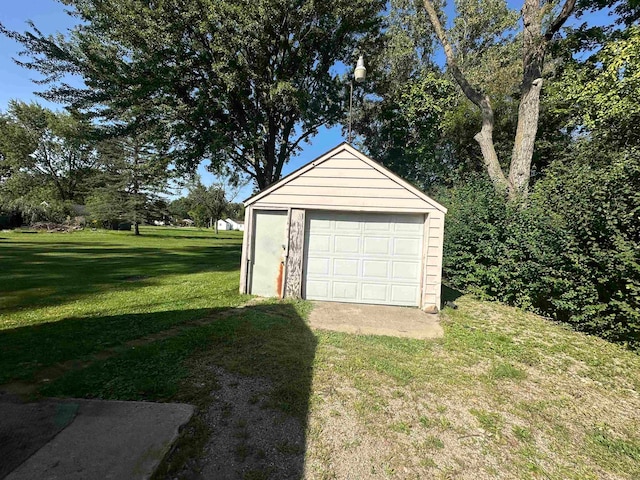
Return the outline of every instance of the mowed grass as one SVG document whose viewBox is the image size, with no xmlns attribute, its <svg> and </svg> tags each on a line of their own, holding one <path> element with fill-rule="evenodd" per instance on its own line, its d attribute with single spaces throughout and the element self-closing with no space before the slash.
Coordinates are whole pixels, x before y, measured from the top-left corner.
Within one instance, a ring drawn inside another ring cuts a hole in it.
<svg viewBox="0 0 640 480">
<path fill-rule="evenodd" d="M 267 398 L 255 401 L 300 419 L 306 431 L 305 478 L 630 479 L 640 478 L 640 358 L 636 353 L 519 310 L 465 296 L 457 300 L 459 308 L 442 312 L 445 337 L 436 341 L 426 341 L 309 330 L 306 318 L 311 305 L 304 301 L 246 303 L 250 297 L 238 295 L 240 236 L 202 231 L 146 228 L 141 238 L 124 233 L 88 232 L 69 234 L 0 234 L 2 308 L 0 338 L 0 376 L 7 381 L 35 382 L 41 395 L 70 396 L 190 402 L 202 408 L 180 440 L 179 447 L 160 472 L 174 479 L 183 461 L 200 456 L 209 436 L 216 434 L 206 424 L 206 408 L 218 386 L 215 371 L 221 367 L 233 374 L 268 378 L 271 388 Z M 46 382 L 41 372 L 55 374 Z M 270 478 L 265 469 L 259 478 Z"/>
<path fill-rule="evenodd" d="M 482 302 L 466 296 L 457 300 L 458 310 L 445 309 L 442 315 L 445 337 L 434 342 L 375 336 L 358 336 L 318 331 L 310 418 L 307 462 L 311 478 L 559 479 L 640 479 L 640 355 L 616 345 L 576 332 L 538 316 L 496 303 Z"/>
<path fill-rule="evenodd" d="M 248 299 L 238 294 L 239 266 L 242 238 L 240 232 L 222 232 L 217 235 L 208 230 L 142 227 L 142 236 L 136 237 L 129 232 L 86 231 L 64 234 L 0 232 L 0 384 L 13 380 L 31 380 L 42 368 L 66 361 L 82 361 L 96 353 L 207 315 L 213 311 L 236 306 Z"/>
</svg>

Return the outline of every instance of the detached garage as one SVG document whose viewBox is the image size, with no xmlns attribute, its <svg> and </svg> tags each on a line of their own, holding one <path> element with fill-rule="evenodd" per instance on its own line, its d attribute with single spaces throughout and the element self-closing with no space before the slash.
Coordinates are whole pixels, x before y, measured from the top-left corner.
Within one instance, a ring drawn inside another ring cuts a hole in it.
<svg viewBox="0 0 640 480">
<path fill-rule="evenodd" d="M 443 233 L 446 209 L 410 184 L 348 144 L 344 143 L 245 201 L 245 233 L 243 245 L 240 292 L 264 296 L 290 297 L 329 301 L 421 307 L 435 312 L 440 306 Z"/>
</svg>

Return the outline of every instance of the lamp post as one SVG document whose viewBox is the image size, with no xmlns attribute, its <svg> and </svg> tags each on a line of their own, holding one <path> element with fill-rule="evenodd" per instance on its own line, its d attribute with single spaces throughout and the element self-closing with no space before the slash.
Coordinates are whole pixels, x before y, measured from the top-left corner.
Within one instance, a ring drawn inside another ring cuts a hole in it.
<svg viewBox="0 0 640 480">
<path fill-rule="evenodd" d="M 364 81 L 366 77 L 366 69 L 364 65 L 364 60 L 362 55 L 360 55 L 354 72 L 354 77 L 356 82 L 360 83 Z M 352 142 L 352 112 L 353 90 L 353 79 L 350 82 L 350 93 L 349 116 L 348 144 Z"/>
</svg>

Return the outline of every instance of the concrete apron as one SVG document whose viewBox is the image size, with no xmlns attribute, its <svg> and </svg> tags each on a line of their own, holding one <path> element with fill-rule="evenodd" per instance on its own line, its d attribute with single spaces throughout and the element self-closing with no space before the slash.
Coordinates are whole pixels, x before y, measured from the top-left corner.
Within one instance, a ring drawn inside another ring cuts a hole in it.
<svg viewBox="0 0 640 480">
<path fill-rule="evenodd" d="M 5 480 L 60 479 L 149 479 L 177 438 L 180 429 L 193 415 L 194 407 L 186 404 L 172 404 L 74 399 L 66 399 L 61 402 L 77 405 L 77 412 L 73 421 L 7 476 Z"/>
<path fill-rule="evenodd" d="M 426 313 L 417 308 L 376 305 L 313 301 L 314 307 L 309 316 L 310 327 L 354 334 L 373 335 L 380 335 L 421 339 L 430 339 L 442 337 L 444 333 L 439 321 L 439 315 Z"/>
</svg>

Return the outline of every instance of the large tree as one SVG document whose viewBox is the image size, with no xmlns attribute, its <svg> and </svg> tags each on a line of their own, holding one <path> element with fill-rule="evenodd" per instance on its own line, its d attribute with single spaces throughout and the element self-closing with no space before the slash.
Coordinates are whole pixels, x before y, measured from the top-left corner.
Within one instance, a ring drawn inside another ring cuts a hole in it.
<svg viewBox="0 0 640 480">
<path fill-rule="evenodd" d="M 343 117 L 344 86 L 334 68 L 340 61 L 351 64 L 360 45 L 379 34 L 385 2 L 381 0 L 328 0 L 320 2 L 312 0 L 167 0 L 163 1 L 139 0 L 60 0 L 68 6 L 70 14 L 78 18 L 80 24 L 66 35 L 45 36 L 32 24 L 32 30 L 24 33 L 1 31 L 25 45 L 28 58 L 19 64 L 43 73 L 52 87 L 41 95 L 48 99 L 69 103 L 75 108 L 90 112 L 113 125 L 134 106 L 138 112 L 128 129 L 155 129 L 156 139 L 168 145 L 178 163 L 192 167 L 204 158 L 212 159 L 212 169 L 250 176 L 260 190 L 280 178 L 283 166 L 301 143 L 315 134 L 320 126 L 334 124 Z M 85 83 L 82 87 L 73 87 L 63 81 L 65 73 L 79 75 Z"/>
<path fill-rule="evenodd" d="M 3 204 L 16 207 L 21 210 L 44 202 L 48 203 L 69 204 L 73 202 L 82 203 L 87 193 L 87 179 L 93 175 L 97 157 L 91 138 L 94 130 L 91 124 L 79 116 L 63 112 L 54 112 L 35 103 L 29 104 L 17 101 L 11 101 L 6 113 L 0 114 L 0 196 Z"/>
<path fill-rule="evenodd" d="M 540 95 L 543 83 L 543 69 L 549 46 L 575 9 L 576 0 L 564 0 L 561 6 L 541 0 L 524 0 L 521 11 L 522 29 L 520 33 L 522 66 L 517 124 L 508 172 L 505 176 L 496 151 L 493 135 L 495 123 L 494 110 L 490 96 L 478 86 L 478 81 L 465 73 L 461 67 L 460 57 L 467 51 L 481 51 L 495 42 L 502 42 L 505 33 L 499 27 L 510 27 L 493 23 L 480 24 L 477 20 L 481 18 L 491 18 L 484 15 L 488 9 L 506 9 L 506 3 L 502 0 L 481 1 L 477 0 L 461 0 L 458 4 L 458 40 L 454 46 L 450 38 L 452 32 L 443 27 L 442 15 L 432 0 L 422 0 L 437 39 L 444 49 L 448 70 L 465 95 L 481 111 L 481 129 L 474 137 L 480 146 L 485 168 L 496 189 L 507 192 L 511 199 L 527 194 L 540 111 Z M 485 44 L 477 42 L 478 37 L 484 39 Z"/>
<path fill-rule="evenodd" d="M 134 226 L 135 235 L 139 235 L 139 225 L 150 217 L 157 209 L 160 194 L 167 192 L 169 179 L 172 175 L 167 156 L 158 151 L 142 136 L 110 139 L 102 141 L 99 146 L 100 158 L 99 172 L 92 193 L 87 202 L 87 206 L 94 217 L 103 221 L 122 220 L 130 221 Z"/>
<path fill-rule="evenodd" d="M 226 192 L 223 184 L 213 184 L 207 187 L 199 179 L 193 184 L 189 190 L 188 201 L 191 206 L 191 210 L 197 213 L 201 211 L 200 215 L 204 214 L 208 220 L 209 226 L 215 229 L 216 235 L 218 232 L 218 221 L 226 214 L 229 203 L 226 197 Z"/>
</svg>

